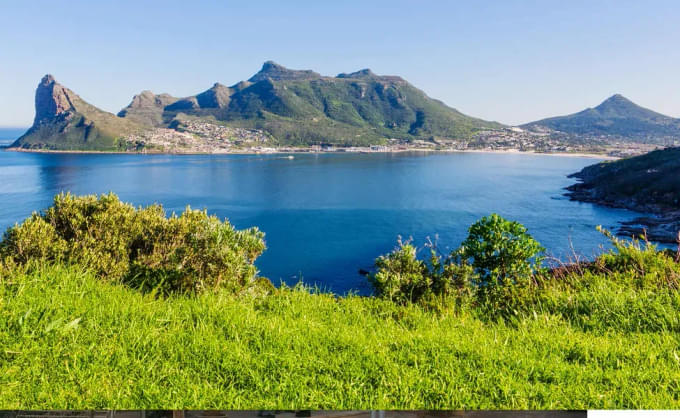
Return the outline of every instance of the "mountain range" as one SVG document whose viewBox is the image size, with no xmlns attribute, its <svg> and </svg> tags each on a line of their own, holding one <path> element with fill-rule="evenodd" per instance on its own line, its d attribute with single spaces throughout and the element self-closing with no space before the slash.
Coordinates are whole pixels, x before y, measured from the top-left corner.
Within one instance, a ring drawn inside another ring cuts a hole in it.
<svg viewBox="0 0 680 418">
<path fill-rule="evenodd" d="M 662 142 L 664 138 L 673 139 L 680 139 L 680 119 L 673 118 L 642 107 L 636 104 L 619 94 L 615 94 L 594 108 L 589 108 L 574 114 L 549 118 L 522 125 L 527 130 L 546 129 L 574 135 L 586 135 L 594 137 L 602 136 L 625 140 L 655 143 Z"/>
<path fill-rule="evenodd" d="M 220 127 L 228 132 L 257 132 L 271 139 L 271 145 L 303 146 L 317 144 L 344 146 L 383 144 L 390 139 L 408 143 L 417 140 L 438 143 L 442 140 L 464 143 L 475 143 L 473 138 L 481 132 L 498 131 L 512 132 L 505 125 L 468 116 L 427 95 L 400 77 L 375 75 L 370 69 L 340 74 L 334 77 L 324 76 L 310 70 L 292 70 L 268 60 L 258 72 L 248 79 L 229 86 L 218 83 L 197 95 L 180 97 L 144 91 L 134 96 L 130 104 L 115 115 L 91 105 L 47 74 L 39 83 L 35 97 L 36 116 L 32 127 L 11 146 L 18 148 L 66 150 L 137 150 L 148 147 L 147 139 L 154 135 L 166 137 L 174 132 L 194 134 L 188 127 L 200 124 Z M 680 121 L 638 106 L 618 94 L 596 107 L 571 115 L 537 121 L 522 126 L 525 130 L 581 136 L 602 136 L 632 141 L 661 142 L 669 138 L 680 138 Z"/>
<path fill-rule="evenodd" d="M 129 105 L 114 115 L 88 104 L 70 90 L 60 85 L 49 74 L 42 79 L 36 91 L 36 116 L 33 126 L 12 146 L 24 148 L 73 149 L 120 149 L 128 136 L 155 128 L 181 129 L 189 121 L 199 121 L 238 128 L 258 130 L 268 133 L 278 144 L 293 145 L 325 144 L 346 145 L 363 145 L 383 143 L 388 137 L 403 140 L 443 138 L 468 138 L 477 130 L 500 128 L 501 124 L 470 117 L 430 97 L 398 76 L 378 76 L 368 69 L 332 77 L 323 76 L 310 70 L 291 70 L 268 60 L 260 71 L 247 80 L 228 86 L 218 83 L 197 95 L 181 98 L 144 91 L 135 96 Z"/>
</svg>

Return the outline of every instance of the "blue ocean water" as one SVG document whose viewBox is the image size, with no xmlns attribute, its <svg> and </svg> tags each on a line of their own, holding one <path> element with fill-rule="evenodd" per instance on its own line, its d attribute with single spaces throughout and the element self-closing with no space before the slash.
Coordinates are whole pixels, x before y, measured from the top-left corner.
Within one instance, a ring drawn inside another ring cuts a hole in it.
<svg viewBox="0 0 680 418">
<path fill-rule="evenodd" d="M 563 197 L 563 188 L 573 182 L 567 175 L 598 161 L 590 158 L 518 154 L 468 153 L 425 154 L 413 153 L 383 154 L 296 154 L 293 159 L 277 155 L 140 155 L 23 153 L 0 151 L 0 228 L 5 228 L 50 205 L 53 196 L 61 191 L 69 191 L 77 194 L 115 192 L 124 200 L 139 205 L 160 202 L 169 211 L 182 211 L 187 204 L 230 220 L 239 228 L 257 226 L 266 233 L 267 250 L 257 263 L 261 273 L 276 283 L 283 281 L 294 285 L 298 280 L 340 293 L 350 290 L 368 294 L 370 287 L 357 270 L 371 268 L 376 257 L 389 251 L 395 246 L 398 236 L 412 237 L 418 245 L 437 235 L 440 249 L 455 248 L 465 238 L 469 225 L 482 216 L 495 212 L 524 224 L 552 255 L 563 256 L 571 253 L 570 242 L 581 255 L 592 256 L 607 242 L 595 229 L 598 224 L 613 229 L 618 222 L 632 219 L 636 213 L 570 201 Z"/>
</svg>

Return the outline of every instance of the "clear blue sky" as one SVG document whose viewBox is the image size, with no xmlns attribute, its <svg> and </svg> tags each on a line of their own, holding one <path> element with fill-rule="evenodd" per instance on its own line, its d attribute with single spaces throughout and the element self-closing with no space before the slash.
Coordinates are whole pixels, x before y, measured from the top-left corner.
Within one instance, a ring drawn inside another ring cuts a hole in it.
<svg viewBox="0 0 680 418">
<path fill-rule="evenodd" d="M 328 76 L 368 67 L 377 73 L 400 75 L 435 98 L 470 115 L 513 125 L 594 106 L 609 96 L 619 92 L 641 105 L 680 118 L 680 3 L 676 1 L 428 1 L 167 1 L 89 1 L 49 2 L 0 0 L 0 126 L 27 126 L 32 122 L 34 88 L 46 72 L 93 104 L 115 113 L 130 102 L 132 96 L 144 89 L 184 96 L 201 92 L 217 81 L 229 85 L 250 77 L 269 58 L 289 68 L 312 69 Z"/>
</svg>

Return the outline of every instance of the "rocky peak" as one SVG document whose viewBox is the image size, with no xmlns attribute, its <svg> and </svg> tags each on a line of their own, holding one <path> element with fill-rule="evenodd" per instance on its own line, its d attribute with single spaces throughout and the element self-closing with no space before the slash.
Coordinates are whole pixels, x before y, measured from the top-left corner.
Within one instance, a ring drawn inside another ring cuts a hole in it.
<svg viewBox="0 0 680 418">
<path fill-rule="evenodd" d="M 636 104 L 620 94 L 615 94 L 607 99 L 594 109 L 600 114 L 609 117 L 623 118 L 644 119 L 671 120 L 671 118 L 642 107 Z"/>
<path fill-rule="evenodd" d="M 603 106 L 614 106 L 629 105 L 634 103 L 620 94 L 614 94 L 599 105 L 598 107 Z"/>
<path fill-rule="evenodd" d="M 131 103 L 128 107 L 133 108 L 140 108 L 154 105 L 156 102 L 156 96 L 153 92 L 148 90 L 145 90 L 140 93 L 134 96 Z"/>
<path fill-rule="evenodd" d="M 337 78 L 371 78 L 376 77 L 376 74 L 371 71 L 371 70 L 367 68 L 361 70 L 350 73 L 342 73 L 337 76 Z"/>
<path fill-rule="evenodd" d="M 251 82 L 257 82 L 269 79 L 276 81 L 289 80 L 299 80 L 316 78 L 320 78 L 322 75 L 310 70 L 292 70 L 287 68 L 272 61 L 266 61 L 263 65 L 261 70 L 248 80 Z"/>
<path fill-rule="evenodd" d="M 377 81 L 382 83 L 405 84 L 405 80 L 400 77 L 396 76 L 383 76 L 375 74 L 372 70 L 366 68 L 350 73 L 342 73 L 337 76 L 337 78 L 348 79 L 355 79 L 362 80 Z"/>
<path fill-rule="evenodd" d="M 34 124 L 37 125 L 52 120 L 59 115 L 76 109 L 73 103 L 73 96 L 75 96 L 72 92 L 58 83 L 51 74 L 46 74 L 41 80 L 37 88 L 35 99 L 36 114 Z"/>
<path fill-rule="evenodd" d="M 197 103 L 200 108 L 222 108 L 228 105 L 231 92 L 228 87 L 219 83 L 215 83 L 211 88 L 197 95 L 196 98 Z"/>
</svg>

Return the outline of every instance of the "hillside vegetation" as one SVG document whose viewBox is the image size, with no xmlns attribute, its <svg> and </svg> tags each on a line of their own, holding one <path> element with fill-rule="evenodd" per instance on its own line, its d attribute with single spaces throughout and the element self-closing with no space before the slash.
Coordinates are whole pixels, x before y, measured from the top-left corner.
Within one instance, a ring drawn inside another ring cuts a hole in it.
<svg viewBox="0 0 680 418">
<path fill-rule="evenodd" d="M 149 129 L 135 121 L 120 118 L 88 103 L 70 90 L 57 83 L 52 76 L 46 75 L 41 81 L 36 91 L 36 114 L 33 126 L 16 141 L 12 146 L 27 149 L 66 150 L 107 151 L 119 151 L 128 149 L 129 145 L 123 137 Z"/>
<path fill-rule="evenodd" d="M 291 70 L 268 60 L 259 72 L 248 80 L 229 87 L 217 83 L 209 89 L 197 95 L 180 99 L 168 104 L 168 96 L 163 100 L 160 95 L 141 102 L 138 97 L 118 115 L 127 118 L 139 118 L 153 113 L 162 115 L 160 126 L 170 125 L 175 118 L 185 115 L 204 117 L 243 127 L 261 129 L 271 134 L 283 144 L 303 145 L 319 143 L 329 143 L 343 145 L 363 145 L 383 142 L 387 138 L 414 139 L 428 139 L 433 136 L 452 138 L 469 138 L 475 131 L 485 128 L 497 128 L 503 125 L 466 116 L 436 100 L 430 98 L 400 77 L 375 75 L 369 69 L 333 77 L 325 77 L 311 71 Z"/>
<path fill-rule="evenodd" d="M 680 210 L 680 148 L 667 148 L 639 156 L 610 162 L 604 162 L 589 166 L 570 176 L 584 181 L 569 188 L 574 194 L 588 194 L 593 198 L 613 205 L 625 207 L 632 209 L 659 212 L 666 210 Z"/>
<path fill-rule="evenodd" d="M 569 176 L 583 181 L 568 187 L 568 196 L 574 200 L 591 202 L 609 206 L 625 208 L 641 212 L 651 212 L 659 217 L 640 217 L 622 228 L 622 232 L 637 235 L 644 233 L 654 240 L 676 244 L 680 239 L 680 169 L 680 148 L 675 147 L 651 152 L 643 155 L 611 162 L 601 163 L 589 166 Z"/>
<path fill-rule="evenodd" d="M 390 139 L 434 141 L 443 138 L 467 141 L 478 131 L 491 128 L 502 128 L 501 124 L 467 116 L 437 100 L 432 99 L 400 77 L 375 75 L 369 69 L 329 78 L 308 70 L 291 70 L 268 60 L 254 77 L 229 87 L 219 83 L 196 95 L 182 98 L 144 91 L 134 96 L 130 104 L 115 115 L 105 112 L 86 102 L 48 75 L 42 79 L 36 91 L 36 118 L 32 127 L 13 144 L 14 148 L 60 150 L 138 151 L 145 148 L 152 150 L 154 142 L 172 141 L 182 143 L 186 137 L 165 129 L 182 131 L 188 120 L 197 123 L 253 130 L 273 138 L 274 142 L 267 144 L 301 146 L 330 144 L 344 146 L 384 144 Z"/>
<path fill-rule="evenodd" d="M 620 94 L 615 94 L 594 108 L 589 108 L 574 114 L 549 118 L 529 123 L 522 127 L 528 129 L 547 128 L 569 134 L 594 137 L 611 137 L 618 139 L 640 142 L 661 143 L 677 141 L 680 136 L 680 119 L 673 118 L 642 107 L 629 100 Z"/>
<path fill-rule="evenodd" d="M 371 409 L 531 409 L 680 408 L 680 254 L 657 250 L 652 244 L 612 239 L 615 249 L 588 263 L 547 267 L 541 263 L 542 250 L 524 227 L 493 214 L 475 223 L 460 248 L 443 255 L 432 244 L 423 249 L 402 241 L 393 252 L 379 258 L 370 277 L 376 296 L 334 295 L 299 286 L 274 288 L 246 281 L 235 287 L 207 280 L 199 266 L 221 252 L 208 231 L 221 231 L 229 226 L 198 215 L 183 228 L 174 228 L 173 216 L 157 224 L 175 238 L 165 242 L 162 234 L 143 243 L 126 239 L 137 222 L 124 223 L 119 232 L 109 221 L 122 212 L 128 220 L 157 207 L 132 209 L 109 196 L 76 198 L 61 196 L 52 208 L 9 230 L 1 244 L 0 285 L 0 408 L 8 409 Z M 111 260 L 128 260 L 148 266 L 146 278 L 167 277 L 168 269 L 188 287 L 148 286 L 149 281 L 131 281 L 125 268 L 115 275 L 84 262 L 81 255 L 108 254 Z M 226 239 L 226 249 L 250 248 L 241 240 Z M 193 263 L 154 263 L 188 254 Z M 92 240 L 107 228 L 113 230 L 112 239 Z M 44 233 L 53 228 L 64 242 L 53 249 L 54 234 Z M 223 277 L 234 277 L 233 263 L 220 271 Z M 209 254 L 191 252 L 205 244 Z M 93 225 L 69 229 L 68 225 Z"/>
</svg>

